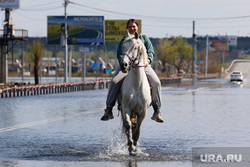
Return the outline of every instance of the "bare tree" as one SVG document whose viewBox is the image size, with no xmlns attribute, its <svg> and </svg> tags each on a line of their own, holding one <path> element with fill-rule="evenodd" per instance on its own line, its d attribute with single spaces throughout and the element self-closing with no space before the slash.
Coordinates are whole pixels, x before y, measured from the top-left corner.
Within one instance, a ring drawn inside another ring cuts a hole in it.
<svg viewBox="0 0 250 167">
<path fill-rule="evenodd" d="M 28 53 L 30 57 L 34 63 L 34 74 L 35 84 L 38 85 L 39 83 L 39 73 L 41 65 L 41 61 L 45 50 L 43 44 L 38 40 L 34 40 L 32 44 L 30 45 L 28 45 L 28 49 L 29 53 Z"/>
</svg>

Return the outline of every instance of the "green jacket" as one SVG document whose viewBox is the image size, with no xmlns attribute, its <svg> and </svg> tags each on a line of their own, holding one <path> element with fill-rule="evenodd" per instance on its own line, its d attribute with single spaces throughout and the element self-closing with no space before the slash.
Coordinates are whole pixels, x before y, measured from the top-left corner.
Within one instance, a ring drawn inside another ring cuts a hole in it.
<svg viewBox="0 0 250 167">
<path fill-rule="evenodd" d="M 149 61 L 149 63 L 150 65 L 152 61 L 153 63 L 154 55 L 154 49 L 150 40 L 146 35 L 143 35 L 139 34 L 139 37 L 144 44 L 147 50 L 148 57 Z M 117 53 L 117 58 L 120 64 L 122 63 L 123 57 L 122 47 L 124 39 L 127 37 L 125 35 L 122 40 L 120 42 L 118 46 Z"/>
</svg>

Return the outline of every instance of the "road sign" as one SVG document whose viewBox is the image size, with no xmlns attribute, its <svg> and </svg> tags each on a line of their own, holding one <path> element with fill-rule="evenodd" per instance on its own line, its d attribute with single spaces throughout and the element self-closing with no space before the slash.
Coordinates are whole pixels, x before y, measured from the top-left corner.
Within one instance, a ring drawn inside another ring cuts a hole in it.
<svg viewBox="0 0 250 167">
<path fill-rule="evenodd" d="M 89 48 L 90 47 L 80 47 L 79 50 L 80 53 L 88 53 L 90 51 Z"/>
</svg>

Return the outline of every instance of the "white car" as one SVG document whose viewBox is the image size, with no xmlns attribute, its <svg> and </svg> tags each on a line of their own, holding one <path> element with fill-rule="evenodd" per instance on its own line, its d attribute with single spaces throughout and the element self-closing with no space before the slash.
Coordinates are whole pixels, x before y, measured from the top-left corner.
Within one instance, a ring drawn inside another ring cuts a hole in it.
<svg viewBox="0 0 250 167">
<path fill-rule="evenodd" d="M 231 80 L 231 82 L 234 81 L 243 81 L 243 76 L 242 72 L 238 71 L 233 71 L 231 74 L 230 82 Z"/>
</svg>

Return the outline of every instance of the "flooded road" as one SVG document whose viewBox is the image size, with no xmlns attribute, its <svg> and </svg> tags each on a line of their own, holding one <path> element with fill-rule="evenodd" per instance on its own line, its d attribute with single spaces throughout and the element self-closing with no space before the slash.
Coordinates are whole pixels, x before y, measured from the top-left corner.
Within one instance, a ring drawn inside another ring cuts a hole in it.
<svg viewBox="0 0 250 167">
<path fill-rule="evenodd" d="M 139 141 L 138 155 L 134 157 L 128 156 L 125 138 L 122 134 L 121 118 L 115 106 L 114 111 L 115 119 L 106 122 L 100 121 L 105 105 L 107 90 L 98 90 L 36 96 L 0 99 L 0 166 L 22 167 L 33 166 L 43 167 L 58 166 L 90 166 L 97 167 L 101 166 L 114 167 L 144 167 L 155 166 L 159 167 L 168 166 L 183 167 L 192 166 L 192 147 L 249 147 L 250 130 L 249 104 L 250 84 L 246 79 L 243 83 L 231 83 L 225 79 L 215 79 L 217 80 L 198 81 L 195 86 L 186 81 L 178 85 L 171 85 L 162 88 L 162 115 L 165 122 L 162 124 L 154 122 L 150 119 L 153 113 L 152 107 L 149 108 L 148 113 L 142 125 L 141 134 Z"/>
</svg>

